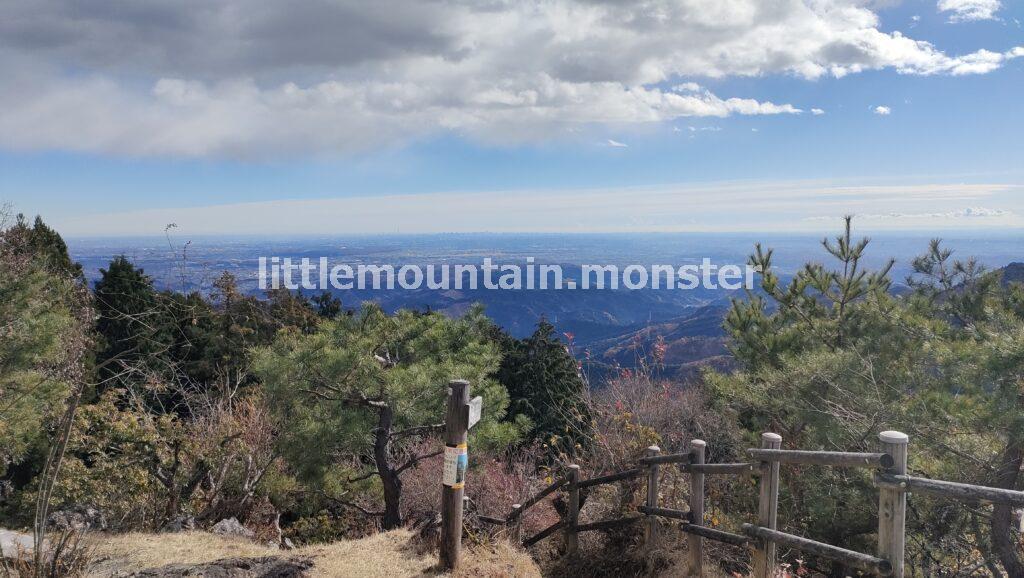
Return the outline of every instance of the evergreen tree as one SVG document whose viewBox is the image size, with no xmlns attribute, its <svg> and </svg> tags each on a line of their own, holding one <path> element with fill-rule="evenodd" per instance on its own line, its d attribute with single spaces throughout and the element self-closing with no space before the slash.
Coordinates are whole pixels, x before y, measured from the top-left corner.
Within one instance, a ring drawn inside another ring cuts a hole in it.
<svg viewBox="0 0 1024 578">
<path fill-rule="evenodd" d="M 81 347 L 72 345 L 85 339 L 83 325 L 76 318 L 76 293 L 70 284 L 29 260 L 21 259 L 4 251 L 5 239 L 0 239 L 0 476 L 12 464 L 18 463 L 32 446 L 45 440 L 48 424 L 55 418 L 70 392 L 71 381 L 79 376 Z"/>
<path fill-rule="evenodd" d="M 525 415 L 533 424 L 529 437 L 548 446 L 552 451 L 573 455 L 582 448 L 590 436 L 592 421 L 587 402 L 587 387 L 579 372 L 579 367 L 565 343 L 558 339 L 553 325 L 542 318 L 532 336 L 521 340 L 504 335 L 501 340 L 504 355 L 496 378 L 509 391 L 511 415 Z"/>
<path fill-rule="evenodd" d="M 19 236 L 22 240 L 20 249 L 43 263 L 44 268 L 59 276 L 67 276 L 79 281 L 84 281 L 84 273 L 81 265 L 71 259 L 66 243 L 58 233 L 43 222 L 41 216 L 37 216 L 31 226 L 23 214 L 18 214 L 16 222 L 11 231 L 12 235 Z"/>
<path fill-rule="evenodd" d="M 168 318 L 166 309 L 158 306 L 158 296 L 151 279 L 141 268 L 137 268 L 124 255 L 114 257 L 107 269 L 100 269 L 101 277 L 93 288 L 98 316 L 96 327 L 102 342 L 96 361 L 103 368 L 100 374 L 101 382 L 117 376 L 130 377 L 145 368 L 160 371 L 164 369 L 158 361 L 171 345 L 166 325 Z"/>
<path fill-rule="evenodd" d="M 1020 393 L 1024 377 L 1024 319 L 1016 305 L 1018 289 L 1002 290 L 994 276 L 985 273 L 969 261 L 958 263 L 936 242 L 914 263 L 913 294 L 900 298 L 889 293 L 888 265 L 875 272 L 864 271 L 860 262 L 868 240 L 852 241 L 849 222 L 842 236 L 824 245 L 836 265 L 808 264 L 785 287 L 771 267 L 771 252 L 757 248 L 751 262 L 764 267 L 760 295 L 736 302 L 726 320 L 739 370 L 730 374 L 706 373 L 706 382 L 716 398 L 716 409 L 737 419 L 755 445 L 762 431 L 781 433 L 786 448 L 863 452 L 878 451 L 877 432 L 890 429 L 907 432 L 912 438 L 911 470 L 937 479 L 1016 488 L 1024 458 L 1024 405 Z M 1003 565 L 1009 575 L 1024 575 L 1017 544 L 1011 540 L 1009 507 L 998 506 L 980 520 L 973 512 L 939 503 L 918 501 L 908 519 L 908 565 L 922 575 L 937 575 L 937 570 Z M 784 479 L 781 496 L 792 532 L 856 550 L 869 551 L 875 545 L 877 499 L 869 472 L 823 467 Z M 832 577 L 848 575 L 853 570 L 818 560 L 810 563 Z"/>
<path fill-rule="evenodd" d="M 56 270 L 49 259 L 53 245 L 39 244 L 33 230 L 20 219 L 18 224 L 0 232 L 0 475 L 17 490 L 22 488 L 41 472 L 36 513 L 37 541 L 42 526 L 37 523 L 44 518 L 50 490 L 59 470 L 64 448 L 66 428 L 78 405 L 85 378 L 84 358 L 91 344 L 89 327 L 93 317 L 85 287 L 69 274 Z"/>
<path fill-rule="evenodd" d="M 312 304 L 315 306 L 317 314 L 321 317 L 327 319 L 333 319 L 339 316 L 343 310 L 341 300 L 335 297 L 329 292 L 325 290 L 318 295 L 312 298 Z"/>
<path fill-rule="evenodd" d="M 428 456 L 440 454 L 440 450 L 422 454 L 421 440 L 443 430 L 447 381 L 457 378 L 470 380 L 473 394 L 483 396 L 483 419 L 471 432 L 473 443 L 508 444 L 517 434 L 515 425 L 502 422 L 508 403 L 507 391 L 490 377 L 499 362 L 498 349 L 488 337 L 491 325 L 478 308 L 456 321 L 441 314 L 401 311 L 391 317 L 376 306 L 368 305 L 358 314 L 323 322 L 314 334 L 304 335 L 297 330 L 282 331 L 272 345 L 257 352 L 255 366 L 268 392 L 270 403 L 286 425 L 284 453 L 308 482 L 323 487 L 337 498 L 349 491 L 354 484 L 379 482 L 384 499 L 383 526 L 389 529 L 402 524 L 402 474 Z"/>
<path fill-rule="evenodd" d="M 169 338 L 168 356 L 173 362 L 174 367 L 190 382 L 205 387 L 219 380 L 224 379 L 227 373 L 221 354 L 224 341 L 218 332 L 218 316 L 211 304 L 200 294 L 196 292 L 185 295 L 175 292 L 168 291 L 159 293 L 157 297 L 168 318 L 166 328 Z M 236 364 L 229 363 L 228 366 L 233 368 Z"/>
</svg>

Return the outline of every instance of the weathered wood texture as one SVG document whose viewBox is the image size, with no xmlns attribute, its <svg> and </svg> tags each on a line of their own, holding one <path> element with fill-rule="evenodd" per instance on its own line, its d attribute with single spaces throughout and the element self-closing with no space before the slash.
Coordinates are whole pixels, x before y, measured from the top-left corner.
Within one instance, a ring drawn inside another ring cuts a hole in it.
<svg viewBox="0 0 1024 578">
<path fill-rule="evenodd" d="M 750 543 L 751 539 L 746 536 L 688 523 L 682 523 L 679 528 L 685 533 L 699 536 L 713 540 L 738 546 L 743 546 Z"/>
<path fill-rule="evenodd" d="M 701 527 L 704 523 L 704 504 L 705 482 L 703 471 L 690 471 L 690 497 L 689 502 L 691 523 Z M 690 576 L 703 576 L 703 548 L 702 537 L 698 534 L 690 533 L 688 537 L 689 556 L 688 569 Z M 690 444 L 692 458 L 692 462 L 696 467 L 704 464 L 706 457 L 706 442 L 702 440 L 692 440 Z"/>
<path fill-rule="evenodd" d="M 552 535 L 563 528 L 565 524 L 565 520 L 559 520 L 559 521 L 524 541 L 522 545 L 528 547 Z"/>
<path fill-rule="evenodd" d="M 463 520 L 463 507 L 464 487 L 460 485 L 455 487 L 442 484 L 442 517 L 440 562 L 442 567 L 448 569 L 456 569 L 460 559 Z M 449 393 L 447 402 L 445 444 L 449 447 L 456 447 L 467 442 L 468 425 L 467 421 L 468 415 L 465 408 L 469 401 L 470 383 L 463 380 L 454 380 L 449 383 Z"/>
<path fill-rule="evenodd" d="M 881 453 L 781 450 L 781 437 L 773 433 L 763 433 L 761 448 L 748 450 L 757 463 L 706 464 L 706 443 L 694 439 L 689 450 L 680 454 L 661 455 L 658 446 L 650 446 L 639 462 L 641 467 L 580 481 L 579 466 L 570 466 L 566 475 L 559 478 L 522 504 L 515 504 L 507 518 L 478 516 L 483 522 L 506 525 L 513 543 L 521 540 L 522 514 L 558 489 L 568 492 L 566 514 L 561 520 L 521 543 L 530 546 L 564 529 L 567 555 L 578 554 L 578 532 L 605 530 L 645 521 L 645 548 L 649 553 L 657 547 L 658 518 L 681 519 L 680 529 L 689 536 L 689 556 L 687 572 L 690 576 L 703 576 L 703 538 L 735 545 L 750 545 L 753 549 L 753 578 L 769 578 L 776 575 L 776 546 L 798 550 L 881 576 L 904 577 L 905 522 L 907 493 L 918 492 L 970 503 L 1002 503 L 1024 508 L 1024 492 L 916 477 L 907 475 L 908 437 L 902 433 L 890 431 L 880 433 Z M 780 463 L 844 467 L 876 468 L 875 483 L 880 488 L 879 505 L 878 558 L 777 530 Z M 705 474 L 746 475 L 760 475 L 757 525 L 744 523 L 742 535 L 703 526 Z M 643 515 L 580 524 L 580 489 L 637 478 L 647 477 L 646 502 L 636 509 Z M 689 512 L 658 506 L 660 464 L 678 464 L 678 469 L 691 475 Z M 466 382 L 453 382 L 453 394 L 449 401 L 449 430 L 445 441 L 450 444 L 465 443 L 465 412 L 451 409 L 454 404 L 464 405 L 469 393 Z M 451 543 L 452 537 L 461 534 L 462 508 L 455 508 L 442 527 L 442 562 L 452 559 L 457 566 L 458 546 Z M 461 489 L 450 494 L 445 487 L 446 511 L 450 503 L 461 505 Z M 456 515 L 459 521 L 458 533 L 451 523 Z"/>
<path fill-rule="evenodd" d="M 903 578 L 904 572 L 906 493 L 902 488 L 891 488 L 882 487 L 879 492 L 878 555 L 890 562 L 892 574 L 897 578 Z M 905 434 L 893 431 L 887 431 L 879 434 L 882 450 L 893 457 L 893 463 L 884 472 L 892 475 L 906 475 L 909 438 Z"/>
<path fill-rule="evenodd" d="M 927 494 L 959 501 L 970 504 L 983 503 L 1004 503 L 1019 507 L 1024 507 L 1024 492 L 937 480 L 905 475 L 895 475 L 884 473 L 878 473 L 875 477 L 876 484 L 882 488 L 900 488 L 908 492 Z"/>
<path fill-rule="evenodd" d="M 690 512 L 682 510 L 651 506 L 642 505 L 638 506 L 637 510 L 651 518 L 661 517 L 686 521 L 688 523 L 692 521 L 691 519 Z"/>
<path fill-rule="evenodd" d="M 778 461 L 764 461 L 761 465 L 762 474 L 760 482 L 758 522 L 759 526 L 773 530 L 777 528 L 777 514 L 780 466 Z M 775 575 L 776 555 L 776 548 L 775 543 L 767 540 L 761 540 L 755 547 L 752 561 L 754 578 L 770 578 Z M 781 447 L 782 437 L 773 433 L 763 433 L 762 438 L 762 449 L 769 450 L 777 450 Z"/>
<path fill-rule="evenodd" d="M 783 463 L 813 465 L 837 467 L 856 467 L 882 469 L 891 467 L 893 463 L 893 457 L 885 453 L 856 453 L 825 451 L 788 450 L 774 449 L 749 449 L 749 454 L 755 459 L 761 461 L 773 461 Z"/>
<path fill-rule="evenodd" d="M 757 464 L 753 463 L 732 463 L 710 464 L 695 464 L 679 466 L 680 471 L 695 474 L 720 475 L 750 475 L 757 472 Z"/>
<path fill-rule="evenodd" d="M 551 484 L 536 494 L 511 512 L 507 519 L 510 522 L 514 520 L 523 514 L 527 510 L 538 503 L 546 497 L 560 488 L 568 482 L 567 478 L 563 476 L 557 479 Z"/>
<path fill-rule="evenodd" d="M 677 464 L 682 463 L 689 464 L 692 460 L 692 455 L 689 451 L 684 453 L 661 455 L 649 455 L 642 458 L 639 461 L 641 465 Z"/>
<path fill-rule="evenodd" d="M 565 542 L 566 554 L 569 556 L 575 556 L 578 549 L 578 531 L 577 527 L 579 518 L 580 500 L 580 490 L 578 486 L 580 471 L 580 465 L 573 464 L 568 467 L 568 496 L 565 520 Z"/>
<path fill-rule="evenodd" d="M 514 544 L 519 544 L 522 540 L 522 517 L 517 515 L 513 516 L 511 515 L 506 519 L 508 530 L 509 540 Z M 521 504 L 512 504 L 512 514 L 514 514 L 521 509 Z"/>
<path fill-rule="evenodd" d="M 659 486 L 659 469 L 658 462 L 653 462 L 649 461 L 647 465 L 648 472 L 646 504 L 647 508 L 656 508 L 658 502 Z M 656 547 L 658 521 L 654 515 L 648 515 L 645 531 L 644 542 L 645 549 L 649 552 L 653 551 Z M 659 457 L 660 449 L 658 446 L 649 446 L 646 451 L 647 454 L 645 459 L 649 460 Z"/>
<path fill-rule="evenodd" d="M 581 489 L 599 485 L 606 484 L 629 479 L 633 479 L 644 475 L 645 470 L 641 468 L 635 468 L 626 471 L 605 475 L 581 481 L 578 485 Z"/>
<path fill-rule="evenodd" d="M 883 576 L 889 576 L 892 572 L 892 565 L 888 560 L 837 547 L 805 538 L 750 524 L 744 524 L 742 528 L 745 533 L 750 536 L 772 544 L 780 545 L 839 562 L 844 565 L 868 571 Z"/>
</svg>

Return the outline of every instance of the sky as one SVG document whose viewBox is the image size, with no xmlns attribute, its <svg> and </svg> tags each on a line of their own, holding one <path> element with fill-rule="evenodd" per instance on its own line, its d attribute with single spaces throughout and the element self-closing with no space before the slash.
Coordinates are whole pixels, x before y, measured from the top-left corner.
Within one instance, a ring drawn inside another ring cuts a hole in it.
<svg viewBox="0 0 1024 578">
<path fill-rule="evenodd" d="M 1003 0 L 406 0 L 289 2 L 269 0 L 0 0 L 0 200 L 19 212 L 40 214 L 66 236 L 160 235 L 173 222 L 182 234 L 410 233 L 475 232 L 819 231 L 836 229 L 845 213 L 866 230 L 1024 230 L 1024 2 Z"/>
</svg>

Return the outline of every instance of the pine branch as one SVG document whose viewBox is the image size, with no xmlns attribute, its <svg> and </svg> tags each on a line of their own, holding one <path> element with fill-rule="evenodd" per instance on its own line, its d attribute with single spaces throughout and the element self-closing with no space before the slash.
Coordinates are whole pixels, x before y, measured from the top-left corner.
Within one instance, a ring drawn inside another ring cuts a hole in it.
<svg viewBox="0 0 1024 578">
<path fill-rule="evenodd" d="M 420 461 L 441 455 L 444 453 L 444 449 L 414 457 L 396 469 L 394 474 L 397 476 L 410 467 L 415 467 Z"/>
</svg>

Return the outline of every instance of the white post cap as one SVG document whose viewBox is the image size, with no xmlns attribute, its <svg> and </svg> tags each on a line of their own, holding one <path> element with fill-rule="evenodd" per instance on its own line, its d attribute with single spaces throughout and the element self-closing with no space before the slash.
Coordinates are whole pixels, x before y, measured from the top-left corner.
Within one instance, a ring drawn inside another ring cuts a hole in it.
<svg viewBox="0 0 1024 578">
<path fill-rule="evenodd" d="M 897 431 L 884 431 L 879 434 L 880 441 L 884 443 L 897 444 L 907 444 L 909 441 L 909 437 L 904 433 Z"/>
</svg>

